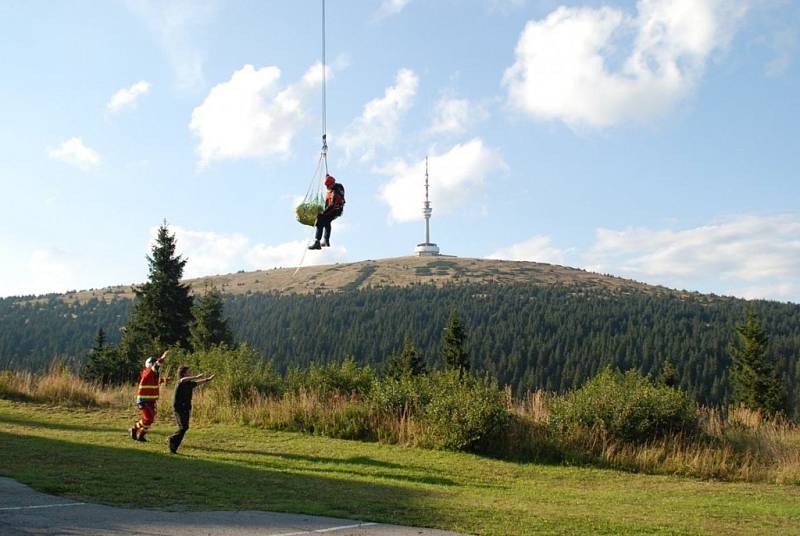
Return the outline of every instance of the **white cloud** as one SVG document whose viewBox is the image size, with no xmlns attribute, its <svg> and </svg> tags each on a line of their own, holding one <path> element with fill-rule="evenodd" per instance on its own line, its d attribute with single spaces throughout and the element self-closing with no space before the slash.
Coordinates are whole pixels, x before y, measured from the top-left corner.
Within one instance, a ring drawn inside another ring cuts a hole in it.
<svg viewBox="0 0 800 536">
<path fill-rule="evenodd" d="M 532 261 L 560 265 L 565 265 L 565 252 L 562 250 L 552 245 L 550 236 L 538 235 L 524 241 L 499 250 L 486 257 L 490 259 L 497 259 L 519 261 Z"/>
<path fill-rule="evenodd" d="M 38 249 L 33 252 L 28 263 L 30 292 L 40 293 L 61 292 L 69 289 L 70 285 L 74 285 L 77 279 L 75 271 L 71 261 L 64 252 L 54 249 Z"/>
<path fill-rule="evenodd" d="M 796 303 L 800 303 L 800 283 L 781 283 L 769 286 L 754 286 L 729 289 L 722 294 L 728 295 L 732 295 L 748 299 L 765 299 L 781 301 L 790 301 Z"/>
<path fill-rule="evenodd" d="M 397 74 L 395 84 L 387 88 L 383 97 L 371 100 L 365 106 L 361 115 L 350 124 L 341 136 L 340 142 L 344 149 L 348 159 L 358 153 L 360 161 L 368 161 L 374 158 L 377 147 L 392 145 L 397 137 L 399 130 L 399 123 L 404 113 L 411 107 L 418 88 L 418 77 L 411 69 L 400 69 Z"/>
<path fill-rule="evenodd" d="M 82 169 L 87 169 L 99 165 L 101 159 L 99 154 L 94 150 L 84 145 L 80 137 L 74 137 L 65 141 L 58 148 L 48 148 L 47 152 L 49 157 L 78 167 Z"/>
<path fill-rule="evenodd" d="M 107 104 L 107 110 L 111 113 L 116 113 L 125 107 L 134 105 L 139 96 L 148 94 L 151 86 L 147 81 L 139 81 L 131 86 L 130 88 L 122 88 L 115 93 Z"/>
<path fill-rule="evenodd" d="M 295 241 L 276 245 L 258 244 L 249 251 L 245 258 L 249 266 L 253 269 L 263 269 L 275 267 L 295 267 L 299 265 L 301 260 L 303 266 L 331 264 L 344 260 L 347 251 L 344 247 L 333 245 L 329 248 L 324 248 L 318 251 L 309 251 L 303 256 L 309 244 L 307 241 Z"/>
<path fill-rule="evenodd" d="M 398 14 L 409 4 L 411 0 L 384 0 L 378 9 L 375 15 L 375 19 L 379 19 Z"/>
<path fill-rule="evenodd" d="M 510 106 L 538 119 L 563 121 L 572 126 L 606 127 L 629 121 L 646 121 L 663 115 L 689 94 L 700 78 L 711 54 L 727 45 L 735 32 L 736 24 L 743 16 L 750 0 L 638 0 L 636 17 L 611 7 L 591 8 L 559 7 L 544 19 L 528 21 L 516 47 L 516 62 L 504 73 L 503 84 L 507 87 Z"/>
<path fill-rule="evenodd" d="M 249 157 L 284 156 L 289 154 L 292 140 L 307 119 L 306 102 L 314 89 L 321 85 L 323 68 L 320 63 L 311 67 L 298 83 L 282 88 L 278 85 L 282 73 L 279 68 L 273 66 L 256 69 L 251 65 L 246 65 L 234 73 L 229 81 L 219 84 L 212 89 L 201 105 L 194 109 L 189 128 L 200 140 L 197 150 L 202 167 L 215 160 L 231 159 Z M 330 78 L 331 70 L 329 66 L 327 70 Z"/>
<path fill-rule="evenodd" d="M 197 90 L 205 84 L 204 73 L 204 55 L 194 42 L 201 30 L 210 22 L 217 11 L 218 2 L 214 0 L 127 0 L 126 4 L 131 11 L 142 19 L 147 27 L 156 37 L 175 73 L 177 85 L 180 89 Z"/>
<path fill-rule="evenodd" d="M 309 243 L 305 241 L 295 241 L 274 245 L 254 243 L 245 235 L 238 233 L 221 233 L 206 231 L 197 231 L 174 226 L 170 230 L 175 233 L 178 253 L 188 260 L 185 269 L 184 277 L 191 278 L 234 272 L 243 269 L 248 270 L 265 269 L 277 267 L 294 267 L 298 265 Z M 335 245 L 319 251 L 309 252 L 305 255 L 303 266 L 336 263 L 346 258 L 347 248 Z M 157 228 L 152 228 L 151 239 L 155 239 Z M 337 226 L 337 236 L 340 230 Z"/>
<path fill-rule="evenodd" d="M 492 173 L 505 169 L 506 165 L 499 153 L 485 146 L 480 138 L 476 138 L 466 143 L 456 145 L 444 154 L 432 154 L 429 159 L 430 197 L 435 213 L 445 214 L 464 204 L 470 198 L 474 199 L 488 176 Z M 383 174 L 391 176 L 390 181 L 382 186 L 379 195 L 390 208 L 390 216 L 393 220 L 402 222 L 422 219 L 421 211 L 424 198 L 425 159 L 410 164 L 400 160 L 394 162 L 378 170 Z"/>
<path fill-rule="evenodd" d="M 452 97 L 444 96 L 437 101 L 434 105 L 434 118 L 431 127 L 427 130 L 432 134 L 463 134 L 473 123 L 488 118 L 488 113 L 484 107 L 470 102 L 468 99 L 461 99 Z"/>
<path fill-rule="evenodd" d="M 759 288 L 791 289 L 800 284 L 800 219 L 797 215 L 753 216 L 748 215 L 713 224 L 680 231 L 632 228 L 619 231 L 606 229 L 597 229 L 595 244 L 585 256 L 586 268 L 597 272 L 614 273 L 641 280 L 686 288 L 698 288 L 698 282 L 712 285 L 718 290 L 721 282 L 732 288 L 750 288 L 746 295 L 754 295 L 752 291 Z"/>
</svg>

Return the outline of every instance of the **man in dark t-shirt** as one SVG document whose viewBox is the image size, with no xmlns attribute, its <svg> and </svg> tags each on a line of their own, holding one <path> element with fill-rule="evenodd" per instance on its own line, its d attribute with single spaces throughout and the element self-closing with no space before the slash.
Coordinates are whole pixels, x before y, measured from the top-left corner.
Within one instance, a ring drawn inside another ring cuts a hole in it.
<svg viewBox="0 0 800 536">
<path fill-rule="evenodd" d="M 190 367 L 183 365 L 178 368 L 178 379 L 176 383 L 173 401 L 173 408 L 178 427 L 178 431 L 168 438 L 170 452 L 175 454 L 189 428 L 189 423 L 192 405 L 192 400 L 193 392 L 196 387 L 213 379 L 215 375 L 205 376 L 203 373 L 195 376 L 190 376 Z"/>
</svg>

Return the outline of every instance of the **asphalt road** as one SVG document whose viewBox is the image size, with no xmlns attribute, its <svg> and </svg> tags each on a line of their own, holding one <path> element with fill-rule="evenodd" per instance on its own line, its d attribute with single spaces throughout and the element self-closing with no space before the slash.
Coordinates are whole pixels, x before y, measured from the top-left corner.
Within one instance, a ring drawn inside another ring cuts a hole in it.
<svg viewBox="0 0 800 536">
<path fill-rule="evenodd" d="M 354 535 L 365 536 L 456 536 L 453 532 L 362 522 L 353 520 L 256 511 L 170 512 L 155 510 L 119 508 L 81 502 L 37 492 L 11 479 L 0 477 L 0 535 L 113 535 L 180 536 L 220 535 L 231 536 L 299 536 L 324 534 L 334 536 Z"/>
</svg>

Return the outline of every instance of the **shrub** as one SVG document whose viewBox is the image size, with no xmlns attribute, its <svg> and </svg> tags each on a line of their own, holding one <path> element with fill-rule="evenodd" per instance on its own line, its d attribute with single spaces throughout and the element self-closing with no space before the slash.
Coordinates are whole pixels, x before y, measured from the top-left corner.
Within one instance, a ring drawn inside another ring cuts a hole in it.
<svg viewBox="0 0 800 536">
<path fill-rule="evenodd" d="M 483 440 L 488 438 L 503 428 L 507 421 L 508 413 L 503 392 L 499 390 L 496 381 L 487 378 L 481 379 L 453 370 L 431 374 L 427 379 L 427 402 L 422 409 L 421 419 L 427 444 L 435 448 L 459 450 L 474 448 Z"/>
<path fill-rule="evenodd" d="M 427 376 L 413 376 L 408 374 L 395 377 L 386 377 L 380 380 L 375 380 L 370 391 L 369 401 L 371 406 L 376 412 L 396 417 L 421 414 L 421 410 L 428 402 L 430 397 L 427 386 L 430 382 Z"/>
<path fill-rule="evenodd" d="M 632 370 L 624 374 L 608 369 L 604 369 L 579 389 L 556 399 L 552 404 L 550 423 L 557 430 L 562 432 L 579 427 L 603 431 L 611 438 L 640 443 L 679 433 L 690 435 L 697 429 L 698 417 L 696 404 L 683 392 L 671 387 L 655 385 L 647 378 Z"/>
<path fill-rule="evenodd" d="M 232 403 L 237 404 L 257 394 L 264 396 L 279 394 L 281 387 L 281 380 L 270 362 L 264 363 L 259 354 L 243 343 L 233 349 L 223 345 L 213 346 L 207 350 L 190 353 L 177 352 L 170 359 L 173 369 L 183 363 L 190 366 L 193 374 L 205 373 L 217 375 L 208 387 L 214 392 L 216 403 Z"/>
<path fill-rule="evenodd" d="M 323 364 L 311 363 L 306 369 L 292 368 L 287 371 L 285 383 L 288 390 L 295 392 L 303 390 L 317 393 L 322 398 L 333 396 L 367 395 L 370 391 L 376 376 L 374 371 L 369 365 L 359 366 L 353 359 L 349 358 L 341 362 L 331 362 Z"/>
</svg>

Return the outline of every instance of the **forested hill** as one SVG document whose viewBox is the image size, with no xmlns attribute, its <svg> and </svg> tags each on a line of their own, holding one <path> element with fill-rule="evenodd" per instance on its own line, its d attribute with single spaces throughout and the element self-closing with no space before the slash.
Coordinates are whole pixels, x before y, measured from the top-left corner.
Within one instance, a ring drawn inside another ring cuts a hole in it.
<svg viewBox="0 0 800 536">
<path fill-rule="evenodd" d="M 490 372 L 519 393 L 532 389 L 565 390 L 577 385 L 606 364 L 657 375 L 668 358 L 675 365 L 680 383 L 702 402 L 726 401 L 729 395 L 727 346 L 733 341 L 735 325 L 743 322 L 748 303 L 755 307 L 771 339 L 769 351 L 776 358 L 787 387 L 794 413 L 800 413 L 800 305 L 744 300 L 668 290 L 573 269 L 541 264 L 447 258 L 429 259 L 405 258 L 302 269 L 293 280 L 288 269 L 211 277 L 225 294 L 226 313 L 237 339 L 253 346 L 282 368 L 294 363 L 340 359 L 347 356 L 379 366 L 387 356 L 400 350 L 406 336 L 412 339 L 433 366 L 437 363 L 441 335 L 450 311 L 457 308 L 465 325 L 473 368 Z M 78 360 L 91 346 L 96 329 L 103 326 L 113 344 L 119 337 L 119 329 L 126 321 L 132 302 L 109 290 L 34 298 L 7 298 L 0 301 L 0 366 L 37 368 L 57 354 Z M 295 290 L 291 293 L 274 282 L 281 278 Z M 195 280 L 192 284 L 201 292 L 207 280 Z M 256 285 L 272 286 L 268 292 L 254 290 Z M 437 284 L 417 284 L 426 280 Z"/>
</svg>

